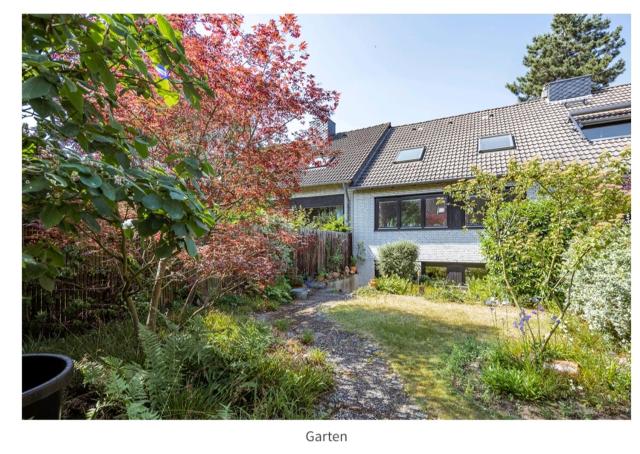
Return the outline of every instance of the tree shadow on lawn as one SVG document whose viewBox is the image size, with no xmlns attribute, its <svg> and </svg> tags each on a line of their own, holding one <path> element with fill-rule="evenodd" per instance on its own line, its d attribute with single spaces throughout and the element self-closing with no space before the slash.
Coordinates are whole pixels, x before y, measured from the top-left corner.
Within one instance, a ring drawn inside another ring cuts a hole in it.
<svg viewBox="0 0 640 454">
<path fill-rule="evenodd" d="M 382 307 L 378 305 L 356 304 L 346 302 L 327 309 L 329 315 L 348 329 L 354 330 L 371 337 L 381 345 L 393 368 L 404 380 L 406 389 L 425 410 L 430 418 L 449 419 L 483 419 L 504 418 L 509 416 L 485 408 L 481 403 L 453 388 L 451 381 L 446 372 L 447 360 L 454 346 L 460 344 L 468 337 L 481 341 L 495 339 L 500 330 L 491 321 L 484 318 L 477 321 L 470 319 L 470 314 L 445 313 L 440 317 L 427 314 L 409 313 L 400 309 Z M 475 307 L 477 311 L 485 310 L 489 312 L 489 308 Z M 430 305 L 451 306 L 434 303 L 425 303 Z M 441 309 L 447 311 L 447 306 Z"/>
</svg>

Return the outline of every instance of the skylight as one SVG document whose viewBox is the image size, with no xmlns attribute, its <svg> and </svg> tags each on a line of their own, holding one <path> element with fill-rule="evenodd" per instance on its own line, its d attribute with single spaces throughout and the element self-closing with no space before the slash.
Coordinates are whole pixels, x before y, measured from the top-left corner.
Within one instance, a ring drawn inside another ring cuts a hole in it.
<svg viewBox="0 0 640 454">
<path fill-rule="evenodd" d="M 424 147 L 420 147 L 422 148 L 417 148 L 407 149 L 399 151 L 396 157 L 394 162 L 398 163 L 401 162 L 417 161 L 422 159 L 424 152 Z"/>
<path fill-rule="evenodd" d="M 515 148 L 514 140 L 512 134 L 508 134 L 504 135 L 500 135 L 496 136 L 484 137 L 480 138 L 478 142 L 478 151 L 482 152 L 502 150 Z"/>
</svg>

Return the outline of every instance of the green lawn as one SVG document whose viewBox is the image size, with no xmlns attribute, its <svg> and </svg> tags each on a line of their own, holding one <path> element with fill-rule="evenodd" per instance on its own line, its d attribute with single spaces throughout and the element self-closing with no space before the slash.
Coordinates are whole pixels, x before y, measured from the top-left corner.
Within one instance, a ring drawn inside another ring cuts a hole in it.
<svg viewBox="0 0 640 454">
<path fill-rule="evenodd" d="M 483 407 L 476 401 L 453 388 L 444 372 L 446 361 L 454 345 L 461 343 L 469 336 L 482 341 L 492 339 L 515 315 L 514 309 L 498 309 L 497 323 L 489 308 L 483 305 L 447 303 L 433 303 L 419 297 L 383 295 L 371 297 L 361 297 L 332 304 L 326 310 L 329 316 L 345 327 L 372 337 L 381 345 L 395 371 L 404 378 L 408 392 L 415 397 L 431 418 L 450 419 L 483 419 L 505 417 Z"/>
</svg>

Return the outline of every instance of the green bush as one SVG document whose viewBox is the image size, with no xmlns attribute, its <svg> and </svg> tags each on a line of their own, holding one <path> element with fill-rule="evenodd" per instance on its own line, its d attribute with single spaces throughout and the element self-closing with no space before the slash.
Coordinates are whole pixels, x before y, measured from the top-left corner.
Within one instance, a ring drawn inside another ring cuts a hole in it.
<svg viewBox="0 0 640 454">
<path fill-rule="evenodd" d="M 251 320 L 241 321 L 228 314 L 213 311 L 204 317 L 194 317 L 186 328 L 171 327 L 161 336 L 142 328 L 140 334 L 145 358 L 144 363 L 129 362 L 113 357 L 82 361 L 78 365 L 86 384 L 101 396 L 88 414 L 95 418 L 140 419 L 154 418 L 173 419 L 244 418 L 270 419 L 279 418 L 311 418 L 316 399 L 332 385 L 332 373 L 318 355 L 311 360 L 290 351 L 276 341 L 267 326 Z"/>
<path fill-rule="evenodd" d="M 286 304 L 290 303 L 293 299 L 291 292 L 292 288 L 288 281 L 283 277 L 279 277 L 273 285 L 268 286 L 264 289 L 263 294 L 265 298 L 278 304 Z"/>
<path fill-rule="evenodd" d="M 624 345 L 629 345 L 631 338 L 631 243 L 630 226 L 626 225 L 621 228 L 610 229 L 607 240 L 609 245 L 595 254 L 587 258 L 576 274 L 573 294 L 574 302 L 573 310 L 586 320 L 591 329 L 601 332 L 609 339 Z"/>
<path fill-rule="evenodd" d="M 380 292 L 401 295 L 417 295 L 419 292 L 418 286 L 410 281 L 406 279 L 393 275 L 392 276 L 379 278 L 375 280 L 375 289 Z"/>
<path fill-rule="evenodd" d="M 409 280 L 415 279 L 416 273 L 416 263 L 418 256 L 418 247 L 415 243 L 408 241 L 400 241 L 392 243 L 386 244 L 379 249 L 379 268 L 380 274 L 384 277 L 388 277 L 395 276 Z"/>
</svg>

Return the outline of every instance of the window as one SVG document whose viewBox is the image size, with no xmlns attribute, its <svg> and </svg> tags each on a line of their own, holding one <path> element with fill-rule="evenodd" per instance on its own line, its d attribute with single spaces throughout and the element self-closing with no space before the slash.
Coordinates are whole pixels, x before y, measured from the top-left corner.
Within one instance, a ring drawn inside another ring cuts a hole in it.
<svg viewBox="0 0 640 454">
<path fill-rule="evenodd" d="M 588 124 L 582 126 L 582 131 L 585 137 L 590 140 L 594 140 L 618 137 L 631 136 L 631 121 L 629 120 L 625 121 L 610 123 Z"/>
<path fill-rule="evenodd" d="M 482 199 L 476 197 L 471 197 L 471 202 L 472 208 L 470 212 L 469 209 L 465 210 L 465 225 L 468 227 L 478 227 L 482 226 L 484 218 L 484 212 L 486 201 Z"/>
<path fill-rule="evenodd" d="M 440 194 L 424 194 L 422 195 L 413 195 L 394 197 L 387 197 L 375 199 L 376 222 L 375 226 L 375 230 L 400 229 L 446 228 L 447 226 L 447 208 L 446 199 Z"/>
<path fill-rule="evenodd" d="M 378 229 L 398 229 L 398 206 L 397 201 L 380 201 L 378 204 Z"/>
<path fill-rule="evenodd" d="M 424 147 L 420 148 L 417 148 L 402 150 L 398 153 L 395 159 L 395 163 L 404 162 L 417 161 L 422 159 L 424 152 Z"/>
<path fill-rule="evenodd" d="M 421 228 L 421 199 L 409 199 L 407 200 L 401 200 L 400 204 L 401 208 L 401 228 Z"/>
<path fill-rule="evenodd" d="M 442 197 L 430 197 L 425 199 L 425 227 L 447 227 L 447 213 L 445 199 Z"/>
<path fill-rule="evenodd" d="M 496 136 L 484 137 L 480 138 L 478 142 L 478 151 L 481 152 L 502 150 L 515 148 L 514 140 L 511 134 L 501 135 Z"/>
</svg>

